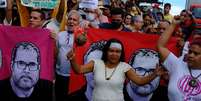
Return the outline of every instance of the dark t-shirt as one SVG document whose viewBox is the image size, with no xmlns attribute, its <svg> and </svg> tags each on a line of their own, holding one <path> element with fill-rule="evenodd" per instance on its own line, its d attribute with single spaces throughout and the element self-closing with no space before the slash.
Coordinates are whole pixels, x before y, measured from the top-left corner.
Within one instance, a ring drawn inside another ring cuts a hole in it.
<svg viewBox="0 0 201 101">
<path fill-rule="evenodd" d="M 15 92 L 14 93 L 10 84 L 10 80 L 8 79 L 4 80 L 0 80 L 0 100 L 3 101 L 3 100 L 8 101 L 40 101 L 44 99 L 46 101 L 50 101 L 54 100 L 52 98 L 53 83 L 51 81 L 45 80 L 40 79 L 36 85 L 35 84 L 34 90 L 30 96 L 31 97 L 25 98 L 21 98 L 16 95 Z"/>
</svg>

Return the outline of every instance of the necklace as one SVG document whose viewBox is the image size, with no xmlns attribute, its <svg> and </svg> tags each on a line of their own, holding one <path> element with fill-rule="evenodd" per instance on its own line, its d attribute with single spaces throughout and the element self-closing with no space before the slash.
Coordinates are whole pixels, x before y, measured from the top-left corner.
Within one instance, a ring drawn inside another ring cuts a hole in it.
<svg viewBox="0 0 201 101">
<path fill-rule="evenodd" d="M 109 77 L 107 77 L 107 70 L 105 66 L 105 78 L 106 80 L 110 80 L 116 70 L 117 67 L 116 66 Z"/>
<path fill-rule="evenodd" d="M 201 75 L 201 72 L 198 76 L 194 77 L 192 74 L 192 72 L 190 68 L 188 68 L 191 76 L 190 82 L 189 80 L 188 85 L 192 87 L 193 87 L 193 88 L 198 86 L 198 79 Z"/>
</svg>

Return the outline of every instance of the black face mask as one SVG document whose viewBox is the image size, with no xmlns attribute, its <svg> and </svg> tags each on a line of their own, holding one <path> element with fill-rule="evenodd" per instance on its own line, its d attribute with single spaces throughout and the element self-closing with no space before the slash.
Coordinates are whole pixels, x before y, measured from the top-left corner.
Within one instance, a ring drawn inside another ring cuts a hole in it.
<svg viewBox="0 0 201 101">
<path fill-rule="evenodd" d="M 117 29 L 120 28 L 121 24 L 122 26 L 122 22 L 113 21 L 111 22 L 112 26 L 113 29 Z"/>
</svg>

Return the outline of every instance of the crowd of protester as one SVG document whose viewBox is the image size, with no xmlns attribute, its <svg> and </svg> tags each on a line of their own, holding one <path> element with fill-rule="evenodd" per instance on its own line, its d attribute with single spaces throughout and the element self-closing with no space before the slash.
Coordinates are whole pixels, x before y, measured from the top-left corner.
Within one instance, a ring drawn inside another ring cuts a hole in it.
<svg viewBox="0 0 201 101">
<path fill-rule="evenodd" d="M 135 32 L 141 32 L 149 34 L 161 34 L 162 31 L 164 27 L 168 28 L 163 25 L 169 25 L 167 23 L 168 23 L 171 24 L 174 17 L 178 19 L 182 19 L 182 23 L 181 26 L 178 26 L 177 30 L 175 30 L 175 34 L 173 35 L 177 36 L 176 31 L 177 31 L 181 29 L 182 33 L 183 38 L 184 36 L 185 42 L 190 37 L 191 33 L 193 30 L 193 17 L 190 11 L 186 10 L 182 10 L 179 16 L 173 16 L 170 12 L 171 8 L 171 4 L 169 3 L 164 4 L 164 9 L 160 8 L 162 4 L 152 4 L 151 6 L 147 7 L 140 6 L 140 4 L 139 0 L 128 0 L 124 2 L 120 0 L 109 0 L 110 2 L 99 2 L 98 8 L 94 9 L 90 8 L 79 8 L 79 6 L 78 2 L 74 0 L 70 0 L 69 2 L 68 0 L 68 12 L 69 12 L 73 9 L 78 11 L 82 17 L 80 24 L 83 28 L 107 28 L 119 30 L 118 28 L 119 26 L 128 28 L 130 31 Z M 18 8 L 16 4 L 13 0 L 8 0 L 8 6 L 5 8 L 0 8 L 1 11 L 0 22 L 6 25 L 7 24 L 20 26 L 20 20 L 18 10 Z M 27 7 L 30 13 L 30 17 L 29 21 L 32 25 L 33 23 L 30 22 L 34 22 L 31 18 L 31 12 L 34 11 L 39 13 L 39 16 L 41 13 L 41 21 L 38 21 L 40 27 L 46 27 L 50 29 L 54 29 L 55 26 L 50 26 L 53 25 L 60 25 L 61 21 L 61 17 L 56 17 L 56 19 L 51 18 L 51 14 L 52 10 L 35 8 L 31 8 Z M 61 12 L 60 14 L 56 14 L 61 16 L 62 14 Z M 56 32 L 58 33 L 58 28 Z M 168 22 L 165 24 L 164 23 L 164 22 Z M 47 26 L 50 25 L 49 27 Z"/>
<path fill-rule="evenodd" d="M 128 0 L 124 2 L 120 0 L 109 0 L 99 1 L 97 8 L 89 8 L 85 7 L 81 8 L 79 6 L 79 1 L 73 0 L 68 0 L 67 11 L 67 15 L 65 15 L 67 22 L 65 25 L 65 30 L 61 30 L 61 26 L 64 9 L 61 8 L 60 7 L 56 17 L 52 18 L 52 10 L 46 9 L 34 8 L 26 7 L 29 12 L 29 22 L 27 27 L 38 28 L 46 28 L 50 30 L 53 37 L 59 46 L 58 49 L 57 59 L 60 59 L 56 63 L 55 89 L 56 101 L 64 101 L 70 99 L 68 95 L 68 90 L 67 85 L 69 84 L 70 70 L 70 61 L 66 61 L 66 51 L 70 51 L 73 46 L 73 32 L 75 27 L 79 26 L 85 29 L 91 28 L 102 29 L 109 29 L 117 31 L 131 32 L 135 32 L 139 34 L 151 34 L 160 35 L 163 33 L 167 34 L 167 30 L 172 31 L 171 35 L 177 39 L 177 46 L 180 50 L 180 53 L 178 57 L 185 61 L 185 60 L 189 50 L 189 45 L 192 41 L 197 39 L 197 38 L 201 37 L 201 29 L 197 28 L 193 21 L 193 17 L 192 13 L 188 10 L 182 10 L 180 14 L 174 17 L 170 12 L 171 8 L 171 3 L 161 4 L 155 4 L 149 7 L 144 7 L 140 6 L 140 0 Z M 4 25 L 17 26 L 22 26 L 20 17 L 17 6 L 15 0 L 7 0 L 7 8 L 0 8 L 0 23 Z M 158 88 L 154 91 L 153 96 L 148 100 L 156 101 L 161 95 L 164 101 L 168 101 L 168 86 L 169 76 L 168 72 L 161 76 L 161 82 Z M 167 63 L 166 65 L 172 61 L 168 58 L 168 62 L 165 59 L 170 55 L 172 55 L 169 51 L 165 53 L 163 48 L 165 44 L 158 44 L 161 53 L 164 61 L 166 61 Z M 69 44 L 64 45 L 64 38 L 69 38 Z M 171 101 L 175 101 L 175 97 L 169 97 Z M 172 79 L 172 72 L 168 66 L 167 71 L 171 72 L 171 77 Z M 84 96 L 82 101 L 88 100 Z M 126 100 L 132 100 L 129 98 L 125 98 Z M 124 96 L 128 97 L 127 94 L 126 92 Z M 180 21 L 177 23 L 174 21 Z M 159 41 L 163 43 L 165 41 Z M 168 29 L 170 27 L 173 29 Z M 90 69 L 91 72 L 93 69 Z M 171 83 L 173 82 L 171 79 Z M 174 28 L 171 27 L 174 26 Z"/>
</svg>

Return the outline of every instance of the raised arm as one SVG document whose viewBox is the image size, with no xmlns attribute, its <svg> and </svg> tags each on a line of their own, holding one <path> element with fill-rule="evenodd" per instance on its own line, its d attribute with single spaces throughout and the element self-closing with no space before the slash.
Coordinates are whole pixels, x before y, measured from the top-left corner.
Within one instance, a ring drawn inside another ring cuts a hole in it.
<svg viewBox="0 0 201 101">
<path fill-rule="evenodd" d="M 72 66 L 75 73 L 79 74 L 92 72 L 94 68 L 94 61 L 93 60 L 88 63 L 84 65 L 82 65 L 78 64 L 75 57 L 75 54 L 72 49 L 68 54 L 67 52 L 67 57 L 70 61 Z"/>
<path fill-rule="evenodd" d="M 7 0 L 6 14 L 6 18 L 5 16 L 7 22 L 9 23 L 7 24 L 11 24 L 12 20 L 12 12 L 13 0 Z"/>
<path fill-rule="evenodd" d="M 28 8 L 22 5 L 20 1 L 21 0 L 14 0 L 16 1 L 17 9 L 19 13 L 20 21 L 21 26 L 23 27 L 27 27 L 29 24 L 29 19 L 30 17 Z"/>
<path fill-rule="evenodd" d="M 159 76 L 163 75 L 164 71 L 158 64 L 154 72 L 144 77 L 139 75 L 135 72 L 133 71 L 135 70 L 131 69 L 130 70 L 126 72 L 126 76 L 129 77 L 127 78 L 136 84 L 139 85 L 144 85 L 150 82 L 156 78 L 158 76 Z"/>
<path fill-rule="evenodd" d="M 166 46 L 174 30 L 176 26 L 176 22 L 174 20 L 173 22 L 161 35 L 158 41 L 157 45 L 158 51 L 160 55 L 160 58 L 162 62 L 166 59 L 170 52 Z"/>
</svg>

